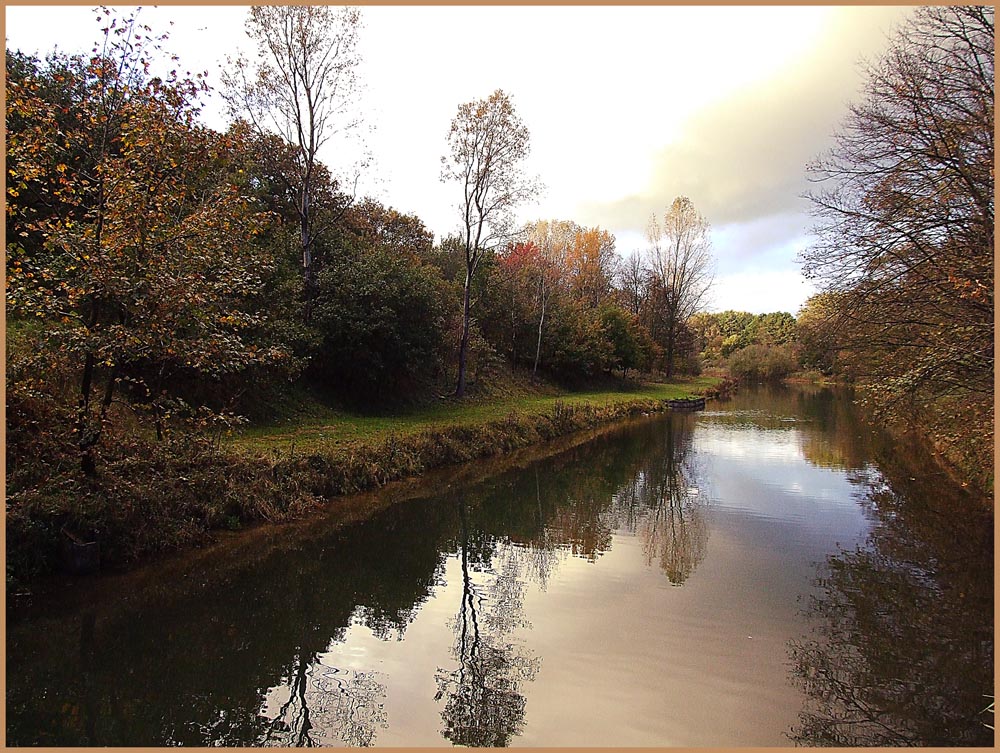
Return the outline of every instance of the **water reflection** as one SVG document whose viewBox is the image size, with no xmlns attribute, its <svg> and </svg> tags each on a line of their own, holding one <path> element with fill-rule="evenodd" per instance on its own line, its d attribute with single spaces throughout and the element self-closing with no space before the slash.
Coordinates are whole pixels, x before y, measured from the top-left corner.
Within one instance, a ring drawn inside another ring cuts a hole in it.
<svg viewBox="0 0 1000 753">
<path fill-rule="evenodd" d="M 691 437 L 692 421 L 690 417 L 676 416 L 661 429 L 662 446 L 646 457 L 638 473 L 621 487 L 614 496 L 612 508 L 605 517 L 611 526 L 638 535 L 643 545 L 643 552 L 647 566 L 658 564 L 672 585 L 681 586 L 705 557 L 708 539 L 708 530 L 704 507 L 707 497 L 698 486 L 701 480 L 691 457 Z"/>
<path fill-rule="evenodd" d="M 135 593 L 119 606 L 107 598 L 88 616 L 64 614 L 11 627 L 9 740 L 22 744 L 372 746 L 386 727 L 391 682 L 371 669 L 343 668 L 328 652 L 358 625 L 380 640 L 401 639 L 423 603 L 448 587 L 443 574 L 450 557 L 460 559 L 462 586 L 454 620 L 453 666 L 440 667 L 435 679 L 445 737 L 457 744 L 504 746 L 521 730 L 526 710 L 522 686 L 537 674 L 542 660 L 527 648 L 523 598 L 529 584 L 542 589 L 567 555 L 594 561 L 610 549 L 615 529 L 642 536 L 650 563 L 658 563 L 673 583 L 682 583 L 703 556 L 707 533 L 690 490 L 696 483 L 684 457 L 690 446 L 691 421 L 655 423 L 618 432 L 525 469 L 506 473 L 455 495 L 390 507 L 364 521 L 333 531 L 316 531 L 216 579 L 192 572 L 190 580 Z M 46 689 L 45 702 L 28 692 L 33 684 Z"/>
<path fill-rule="evenodd" d="M 501 747 L 530 738 L 532 721 L 565 700 L 544 695 L 550 676 L 561 674 L 563 693 L 587 683 L 596 667 L 625 708 L 607 711 L 627 727 L 631 708 L 675 697 L 678 707 L 695 697 L 699 713 L 734 707 L 744 731 L 760 724 L 761 713 L 725 703 L 753 696 L 722 665 L 753 675 L 774 644 L 774 679 L 760 697 L 783 700 L 785 643 L 802 630 L 793 598 L 809 584 L 805 563 L 823 559 L 840 539 L 868 530 L 859 502 L 872 524 L 867 546 L 833 555 L 809 611 L 817 630 L 796 642 L 792 665 L 809 701 L 791 735 L 799 743 L 872 744 L 982 742 L 982 726 L 968 720 L 984 705 L 992 676 L 992 587 L 991 518 L 931 487 L 920 487 L 887 446 L 880 445 L 849 404 L 827 390 L 748 392 L 704 415 L 677 415 L 640 422 L 549 457 L 431 497 L 383 507 L 366 518 L 340 525 L 308 524 L 237 561 L 200 560 L 180 577 L 125 580 L 133 585 L 101 594 L 99 580 L 87 608 L 69 609 L 59 602 L 13 618 L 8 627 L 7 741 L 14 745 L 364 746 L 403 742 Z M 563 645 L 560 629 L 582 622 L 646 639 L 605 648 L 615 663 L 604 666 L 603 647 Z M 633 740 L 653 745 L 692 737 L 670 714 L 646 715 Z M 646 614 L 599 614 L 599 602 L 624 584 L 649 606 Z M 797 696 L 772 731 L 778 741 L 799 710 Z"/>
<path fill-rule="evenodd" d="M 792 670 L 809 698 L 790 737 L 799 744 L 845 746 L 960 745 L 993 746 L 992 718 L 982 713 L 993 691 L 993 585 L 982 565 L 993 561 L 992 514 L 980 500 L 972 499 L 943 480 L 933 494 L 916 481 L 917 469 L 931 466 L 919 447 L 875 447 L 874 451 L 878 468 L 853 475 L 863 504 L 874 524 L 865 546 L 828 557 L 817 580 L 818 594 L 810 599 L 807 613 L 814 626 L 811 634 L 791 645 Z"/>
<path fill-rule="evenodd" d="M 456 638 L 451 653 L 459 665 L 449 672 L 439 667 L 436 678 L 438 690 L 434 700 L 446 699 L 441 715 L 444 725 L 442 735 L 454 744 L 477 747 L 504 747 L 521 731 L 525 713 L 525 697 L 519 692 L 521 683 L 533 679 L 538 670 L 539 661 L 524 647 L 510 638 L 515 629 L 528 626 L 523 616 L 524 581 L 516 557 L 507 556 L 512 549 L 509 545 L 490 558 L 499 562 L 490 583 L 485 586 L 475 584 L 469 558 L 469 527 L 466 501 L 459 501 L 462 543 L 460 554 L 462 581 L 460 610 L 451 625 Z"/>
</svg>

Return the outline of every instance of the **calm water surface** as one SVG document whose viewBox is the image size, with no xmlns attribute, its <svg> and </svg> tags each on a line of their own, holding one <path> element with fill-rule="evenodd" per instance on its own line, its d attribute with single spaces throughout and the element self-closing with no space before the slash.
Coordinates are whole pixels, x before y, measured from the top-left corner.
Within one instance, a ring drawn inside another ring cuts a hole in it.
<svg viewBox="0 0 1000 753">
<path fill-rule="evenodd" d="M 72 582 L 9 613 L 7 648 L 8 744 L 97 745 L 704 746 L 820 744 L 855 745 L 993 745 L 992 716 L 983 713 L 993 686 L 993 516 L 930 468 L 917 450 L 904 450 L 871 431 L 844 396 L 822 389 L 758 389 L 710 406 L 709 412 L 643 419 L 541 460 L 521 463 L 468 484 L 440 474 L 435 494 L 418 498 L 390 489 L 359 502 L 338 503 L 327 519 L 239 534 L 233 542 L 124 575 Z"/>
</svg>

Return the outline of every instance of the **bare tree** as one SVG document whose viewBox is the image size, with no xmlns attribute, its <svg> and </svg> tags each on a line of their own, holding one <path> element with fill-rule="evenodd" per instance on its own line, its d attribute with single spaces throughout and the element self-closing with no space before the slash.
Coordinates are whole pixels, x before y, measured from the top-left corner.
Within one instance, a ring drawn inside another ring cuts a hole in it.
<svg viewBox="0 0 1000 753">
<path fill-rule="evenodd" d="M 441 181 L 456 181 L 461 184 L 463 192 L 459 208 L 461 215 L 460 233 L 464 249 L 466 268 L 463 301 L 463 324 L 459 350 L 456 396 L 464 396 L 466 386 L 466 364 L 470 331 L 470 298 L 473 276 L 484 254 L 506 243 L 513 234 L 513 209 L 536 194 L 539 185 L 523 173 L 522 164 L 530 152 L 529 132 L 516 112 L 507 94 L 498 89 L 485 99 L 462 104 L 452 122 L 448 137 L 450 153 L 442 157 Z"/>
<path fill-rule="evenodd" d="M 994 343 L 994 11 L 990 7 L 921 7 L 895 35 L 884 58 L 865 67 L 867 80 L 862 101 L 852 106 L 832 151 L 809 166 L 819 188 L 808 196 L 815 206 L 817 243 L 803 254 L 805 271 L 838 297 L 846 352 L 857 376 L 880 390 L 880 406 L 909 405 L 922 393 L 926 396 L 973 394 L 992 403 Z"/>
<path fill-rule="evenodd" d="M 994 10 L 986 6 L 920 8 L 895 34 L 883 59 L 866 67 L 867 79 L 862 100 L 852 106 L 832 150 L 809 167 L 819 186 L 810 196 L 817 219 L 816 244 L 801 255 L 806 274 L 817 280 L 836 305 L 837 364 L 864 386 L 863 398 L 883 418 L 912 422 L 964 474 L 989 488 L 981 469 L 992 467 L 994 447 Z"/>
<path fill-rule="evenodd" d="M 692 202 L 687 197 L 677 197 L 666 212 L 661 223 L 655 215 L 651 216 L 647 229 L 647 238 L 650 244 L 650 263 L 653 282 L 652 301 L 662 322 L 662 334 L 667 378 L 673 375 L 680 335 L 687 320 L 704 306 L 708 292 L 714 280 L 713 262 L 708 221 L 696 211 Z"/>
<path fill-rule="evenodd" d="M 321 6 L 252 6 L 246 24 L 246 31 L 257 46 L 257 62 L 253 65 L 243 58 L 228 61 L 231 71 L 223 75 L 224 94 L 232 117 L 247 118 L 261 139 L 274 132 L 297 149 L 292 165 L 280 176 L 296 199 L 295 210 L 299 221 L 304 281 L 308 298 L 314 279 L 314 246 L 321 229 L 316 224 L 316 192 L 322 166 L 318 162 L 318 153 L 335 133 L 348 131 L 359 125 L 359 119 L 349 113 L 357 92 L 357 69 L 360 59 L 356 49 L 361 25 L 358 9 Z"/>
<path fill-rule="evenodd" d="M 617 282 L 626 310 L 636 316 L 640 315 L 648 298 L 649 284 L 649 271 L 640 251 L 634 249 L 618 267 Z"/>
</svg>

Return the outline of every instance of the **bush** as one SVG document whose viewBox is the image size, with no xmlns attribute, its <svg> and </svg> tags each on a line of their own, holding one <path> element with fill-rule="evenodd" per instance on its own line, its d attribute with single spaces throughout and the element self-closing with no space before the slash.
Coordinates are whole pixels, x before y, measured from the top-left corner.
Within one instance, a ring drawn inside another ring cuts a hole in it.
<svg viewBox="0 0 1000 753">
<path fill-rule="evenodd" d="M 313 322 L 321 333 L 322 342 L 311 363 L 312 373 L 345 392 L 344 397 L 367 400 L 386 395 L 412 395 L 428 385 L 440 372 L 446 346 L 447 322 L 446 297 L 439 271 L 409 255 L 377 249 L 329 265 L 319 275 L 318 290 L 313 309 Z"/>
<path fill-rule="evenodd" d="M 543 336 L 542 367 L 554 375 L 568 377 L 592 376 L 609 368 L 613 357 L 613 345 L 609 340 L 598 312 L 573 299 L 553 297 L 548 319 Z"/>
<path fill-rule="evenodd" d="M 797 369 L 797 362 L 790 349 L 784 346 L 774 346 L 755 344 L 741 349 L 730 355 L 727 361 L 727 369 L 734 378 L 745 381 L 769 381 L 782 379 Z"/>
</svg>

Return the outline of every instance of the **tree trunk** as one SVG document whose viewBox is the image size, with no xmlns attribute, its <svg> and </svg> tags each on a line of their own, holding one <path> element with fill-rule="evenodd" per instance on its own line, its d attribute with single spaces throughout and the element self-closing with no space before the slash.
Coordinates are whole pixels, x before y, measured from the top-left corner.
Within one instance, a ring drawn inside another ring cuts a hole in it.
<svg viewBox="0 0 1000 753">
<path fill-rule="evenodd" d="M 316 291 L 316 287 L 313 253 L 313 242 L 311 230 L 311 214 L 308 189 L 303 187 L 299 205 L 300 233 L 300 241 L 302 252 L 303 274 L 303 319 L 305 323 L 310 323 L 312 306 Z"/>
<path fill-rule="evenodd" d="M 81 469 L 87 477 L 96 477 L 96 462 L 92 451 L 100 440 L 109 409 L 112 403 L 120 369 L 116 365 L 109 376 L 102 401 L 96 427 L 89 429 L 90 395 L 92 389 L 95 360 L 93 354 L 87 354 L 81 386 L 81 394 L 77 424 L 81 457 Z"/>
<path fill-rule="evenodd" d="M 674 352 L 675 346 L 675 335 L 676 323 L 672 321 L 667 329 L 666 358 L 666 365 L 665 374 L 667 378 L 673 377 L 675 356 Z"/>
<path fill-rule="evenodd" d="M 466 384 L 466 366 L 468 346 L 470 331 L 470 304 L 472 273 L 467 270 L 464 292 L 463 305 L 463 328 L 460 343 L 458 365 L 458 377 L 455 397 L 464 397 Z"/>
<path fill-rule="evenodd" d="M 544 295 L 542 298 L 541 313 L 539 321 L 536 348 L 533 371 L 533 375 L 537 373 L 540 357 L 540 352 L 542 337 L 546 306 L 546 301 Z"/>
<path fill-rule="evenodd" d="M 80 455 L 82 472 L 89 477 L 96 477 L 96 466 L 92 450 L 95 443 L 91 441 L 88 430 L 88 415 L 90 411 L 90 395 L 92 387 L 95 360 L 93 355 L 89 353 L 85 356 L 84 368 L 81 383 L 81 392 L 78 407 L 77 426 L 78 444 Z"/>
</svg>

